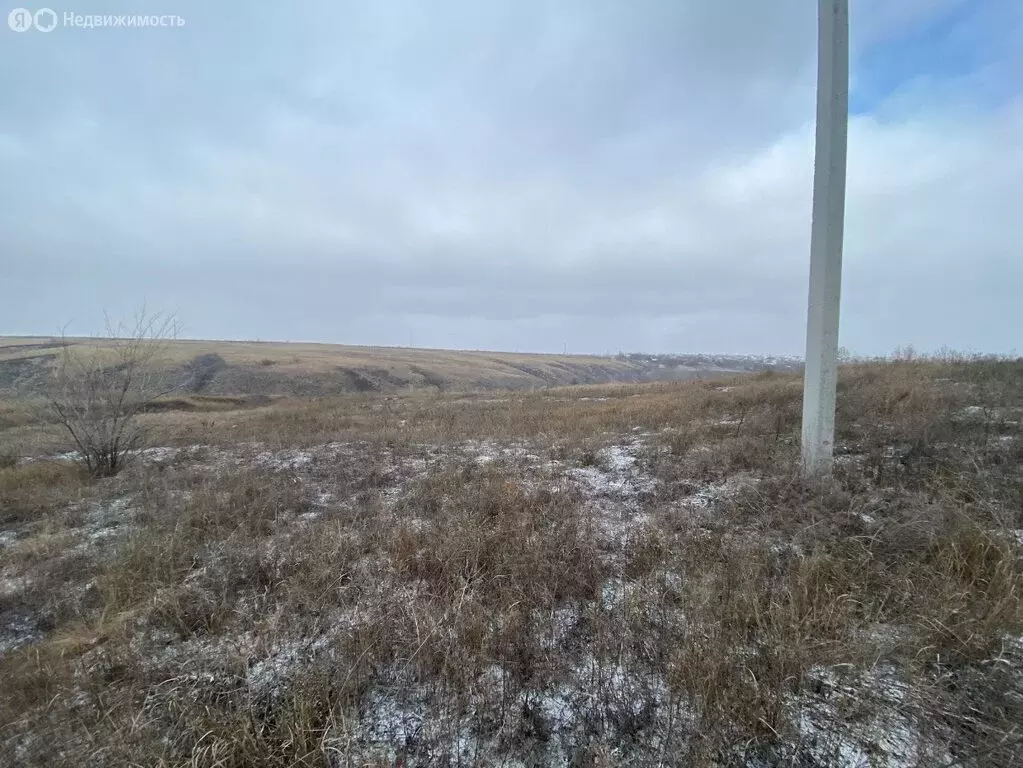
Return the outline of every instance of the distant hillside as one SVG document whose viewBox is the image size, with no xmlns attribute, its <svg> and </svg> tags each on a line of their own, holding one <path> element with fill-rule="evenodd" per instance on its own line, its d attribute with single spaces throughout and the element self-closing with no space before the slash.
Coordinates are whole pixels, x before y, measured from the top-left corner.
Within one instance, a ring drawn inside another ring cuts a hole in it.
<svg viewBox="0 0 1023 768">
<path fill-rule="evenodd" d="M 525 389 L 593 383 L 705 378 L 746 371 L 799 369 L 801 362 L 791 359 L 704 355 L 659 355 L 621 354 L 614 357 L 420 349 L 279 342 L 241 342 L 178 340 L 168 343 L 159 364 L 162 375 L 177 388 L 191 394 L 226 395 L 230 394 L 315 396 L 349 392 L 389 392 L 415 390 L 456 391 L 487 389 Z M 10 394 L 28 394 L 42 387 L 61 346 L 60 339 L 45 337 L 0 337 L 0 389 Z M 99 353 L 112 342 L 93 338 L 68 340 L 84 350 Z"/>
<path fill-rule="evenodd" d="M 790 372 L 802 371 L 804 361 L 800 358 L 785 356 L 731 355 L 713 354 L 669 354 L 621 353 L 614 358 L 638 367 L 644 371 L 645 378 L 658 379 L 670 379 L 703 378 L 718 374 L 728 374 L 765 371 Z"/>
</svg>

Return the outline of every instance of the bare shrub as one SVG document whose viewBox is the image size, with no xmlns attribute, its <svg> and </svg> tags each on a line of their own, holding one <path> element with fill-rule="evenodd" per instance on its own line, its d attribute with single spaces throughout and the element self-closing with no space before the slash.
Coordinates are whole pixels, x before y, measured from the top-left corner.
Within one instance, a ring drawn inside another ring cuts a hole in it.
<svg viewBox="0 0 1023 768">
<path fill-rule="evenodd" d="M 175 388 L 156 372 L 153 363 L 162 351 L 163 344 L 175 335 L 174 318 L 147 314 L 143 311 L 138 314 L 131 326 L 106 324 L 108 337 L 94 349 L 80 349 L 73 340 L 64 336 L 48 399 L 49 411 L 70 437 L 81 461 L 92 476 L 114 476 L 121 470 L 132 453 L 145 446 L 147 433 L 137 418 L 155 399 Z"/>
<path fill-rule="evenodd" d="M 0 469 L 7 469 L 16 466 L 19 460 L 19 455 L 12 445 L 12 447 L 8 447 L 0 448 Z"/>
</svg>

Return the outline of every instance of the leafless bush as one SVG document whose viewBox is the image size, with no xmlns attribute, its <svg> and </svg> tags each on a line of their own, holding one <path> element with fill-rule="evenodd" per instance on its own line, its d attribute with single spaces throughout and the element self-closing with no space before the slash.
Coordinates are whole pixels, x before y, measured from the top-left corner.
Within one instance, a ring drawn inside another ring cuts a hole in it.
<svg viewBox="0 0 1023 768">
<path fill-rule="evenodd" d="M 118 473 L 133 452 L 144 447 L 147 433 L 137 417 L 156 398 L 174 390 L 154 369 L 153 363 L 162 351 L 163 343 L 175 335 L 174 318 L 147 314 L 143 311 L 137 315 L 131 326 L 107 324 L 107 339 L 95 350 L 83 351 L 77 348 L 73 340 L 65 336 L 55 369 L 48 399 L 49 410 L 70 437 L 81 461 L 92 476 L 112 476 Z"/>
<path fill-rule="evenodd" d="M 11 468 L 17 465 L 19 458 L 17 451 L 12 446 L 0 448 L 0 469 L 6 469 Z"/>
</svg>

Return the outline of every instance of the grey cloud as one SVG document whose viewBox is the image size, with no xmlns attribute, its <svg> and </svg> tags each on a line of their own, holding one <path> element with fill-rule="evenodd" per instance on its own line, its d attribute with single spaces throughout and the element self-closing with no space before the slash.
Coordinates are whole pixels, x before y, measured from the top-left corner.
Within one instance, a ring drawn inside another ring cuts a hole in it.
<svg viewBox="0 0 1023 768">
<path fill-rule="evenodd" d="M 126 313 L 140 301 L 177 311 L 190 335 L 435 345 L 582 351 L 629 349 L 800 352 L 802 343 L 810 207 L 815 19 L 802 0 L 773 3 L 639 2 L 406 2 L 174 5 L 187 27 L 169 30 L 57 30 L 49 36 L 4 36 L 0 69 L 17 73 L 0 97 L 0 247 L 6 276 L 0 331 L 49 332 L 71 319 L 79 331 L 93 330 L 102 311 Z M 1020 93 L 1010 93 L 996 109 L 971 106 L 967 90 L 1006 87 L 996 65 L 951 88 L 953 102 L 943 103 L 930 83 L 900 93 L 882 120 L 863 115 L 852 123 L 843 342 L 862 352 L 883 352 L 902 342 L 1011 349 L 1021 312 L 1011 300 L 1023 283 L 1015 252 L 1013 199 L 1021 195 Z M 854 6 L 854 50 L 882 44 L 961 0 L 861 1 Z M 137 11 L 99 4 L 91 13 Z"/>
</svg>

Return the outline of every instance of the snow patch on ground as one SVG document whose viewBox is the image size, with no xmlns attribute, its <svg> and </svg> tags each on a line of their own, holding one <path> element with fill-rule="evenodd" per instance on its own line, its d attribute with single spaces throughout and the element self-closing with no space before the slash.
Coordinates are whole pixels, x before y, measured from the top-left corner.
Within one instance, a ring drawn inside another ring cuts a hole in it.
<svg viewBox="0 0 1023 768">
<path fill-rule="evenodd" d="M 482 465 L 501 461 L 513 463 L 520 465 L 535 467 L 541 463 L 541 459 L 535 452 L 532 446 L 523 444 L 500 444 L 487 440 L 477 441 L 465 441 L 457 446 L 454 453 L 473 459 L 478 464 Z"/>
<path fill-rule="evenodd" d="M 84 534 L 88 542 L 94 542 L 123 534 L 129 530 L 134 516 L 137 510 L 132 504 L 134 499 L 131 495 L 91 504 L 86 515 Z"/>
<path fill-rule="evenodd" d="M 249 666 L 246 679 L 249 689 L 258 696 L 267 695 L 274 696 L 277 690 L 293 668 L 307 662 L 328 646 L 332 638 L 328 633 L 312 640 L 304 639 L 280 646 L 273 653 Z"/>
<path fill-rule="evenodd" d="M 817 695 L 803 695 L 793 704 L 803 747 L 819 764 L 845 768 L 907 768 L 927 764 L 944 764 L 950 759 L 946 749 L 927 740 L 906 712 L 907 686 L 892 669 L 883 667 L 851 675 L 837 668 L 815 667 L 809 672 L 819 689 Z"/>
<path fill-rule="evenodd" d="M 144 449 L 138 452 L 138 455 L 150 462 L 163 463 L 169 462 L 177 458 L 181 452 L 180 448 L 161 446 L 157 446 Z"/>
<path fill-rule="evenodd" d="M 637 453 L 643 446 L 638 440 L 626 444 L 609 446 L 598 453 L 596 466 L 580 467 L 568 469 L 565 474 L 574 479 L 586 495 L 594 497 L 611 496 L 623 499 L 632 498 L 651 493 L 656 489 L 656 480 L 637 466 Z"/>
<path fill-rule="evenodd" d="M 712 507 L 721 500 L 734 495 L 742 489 L 756 483 L 758 479 L 750 475 L 736 474 L 720 482 L 706 486 L 682 499 L 682 505 L 700 509 L 707 509 Z"/>
<path fill-rule="evenodd" d="M 577 627 L 581 619 L 581 611 L 576 605 L 566 605 L 556 609 L 551 617 L 550 631 L 539 638 L 540 646 L 546 650 L 556 651 L 561 649 L 573 630 Z"/>
<path fill-rule="evenodd" d="M 413 740 L 424 724 L 424 705 L 414 696 L 409 696 L 409 691 L 404 688 L 394 690 L 379 688 L 371 692 L 364 703 L 363 718 L 364 738 L 372 742 L 380 742 L 391 747 L 398 745 L 404 747 Z M 405 702 L 399 700 L 399 693 L 404 694 Z"/>
<path fill-rule="evenodd" d="M 288 450 L 275 453 L 270 451 L 264 451 L 255 457 L 255 463 L 259 466 L 274 470 L 294 470 L 306 467 L 313 463 L 314 457 L 311 452 L 299 450 Z"/>
<path fill-rule="evenodd" d="M 955 419 L 962 422 L 981 423 L 993 424 L 998 423 L 1009 425 L 1017 425 L 1023 412 L 1022 408 L 1004 407 L 988 407 L 976 405 L 972 405 L 963 408 L 954 415 Z"/>
<path fill-rule="evenodd" d="M 30 586 L 31 582 L 27 577 L 0 577 L 0 598 L 7 598 L 15 596 L 24 592 Z"/>
<path fill-rule="evenodd" d="M 601 602 L 602 606 L 605 611 L 612 611 L 621 605 L 626 597 L 627 589 L 627 584 L 621 579 L 616 578 L 609 580 L 603 584 L 601 592 Z"/>
<path fill-rule="evenodd" d="M 613 740 L 621 734 L 620 729 L 629 730 L 638 727 L 644 747 L 655 751 L 670 718 L 668 686 L 663 678 L 628 667 L 619 662 L 586 655 L 581 661 L 573 666 L 565 679 L 558 684 L 540 691 L 523 691 L 518 700 L 523 711 L 539 721 L 551 737 L 545 765 L 568 765 L 586 742 L 593 723 L 602 722 L 606 735 Z"/>
<path fill-rule="evenodd" d="M 134 458 L 141 458 L 149 462 L 164 463 L 171 461 L 178 457 L 184 449 L 175 447 L 159 446 L 129 451 L 126 455 L 129 459 Z M 71 462 L 83 460 L 83 454 L 77 450 L 73 450 L 53 454 L 45 458 L 49 460 Z"/>
<path fill-rule="evenodd" d="M 629 537 L 650 523 L 650 514 L 647 504 L 654 496 L 658 486 L 657 480 L 639 466 L 637 459 L 642 446 L 640 439 L 629 443 L 609 446 L 598 453 L 596 466 L 568 468 L 564 473 L 565 478 L 580 491 L 588 508 L 593 512 L 595 521 L 605 540 L 622 546 Z"/>
<path fill-rule="evenodd" d="M 599 730 L 605 741 L 632 741 L 635 750 L 656 755 L 663 735 L 668 731 L 672 718 L 666 681 L 611 660 L 600 660 L 588 655 L 562 673 L 559 679 L 543 687 L 521 689 L 510 699 L 506 699 L 508 673 L 497 663 L 483 670 L 472 689 L 476 691 L 464 709 L 455 712 L 436 699 L 428 688 L 394 681 L 377 685 L 363 700 L 360 719 L 348 745 L 360 745 L 360 758 L 373 756 L 397 763 L 402 755 L 417 764 L 428 755 L 434 761 L 469 764 L 570 765 Z M 496 733 L 485 729 L 496 705 L 511 714 Z M 529 755 L 510 756 L 501 737 L 514 734 Z"/>
<path fill-rule="evenodd" d="M 5 624 L 0 630 L 0 659 L 9 652 L 28 644 L 36 642 L 42 639 L 43 635 L 38 629 L 35 622 L 29 616 L 19 615 L 5 617 Z"/>
</svg>

